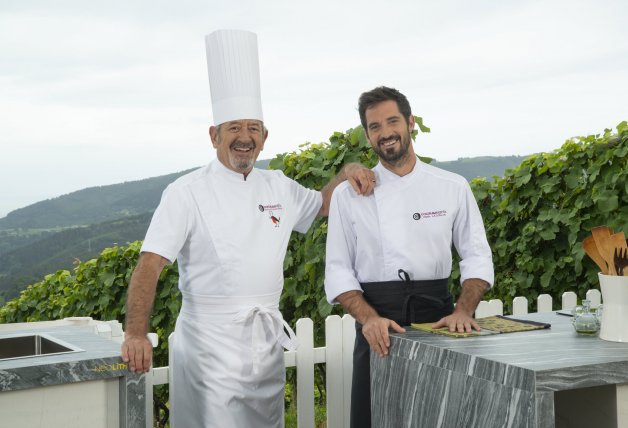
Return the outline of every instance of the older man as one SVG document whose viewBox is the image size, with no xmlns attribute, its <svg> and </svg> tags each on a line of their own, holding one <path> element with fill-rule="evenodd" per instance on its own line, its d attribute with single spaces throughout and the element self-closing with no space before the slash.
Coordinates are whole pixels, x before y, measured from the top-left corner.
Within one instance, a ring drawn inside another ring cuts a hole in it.
<svg viewBox="0 0 628 428">
<path fill-rule="evenodd" d="M 464 178 L 423 163 L 417 159 L 412 146 L 411 135 L 415 122 L 407 98 L 394 88 L 379 87 L 361 95 L 358 108 L 364 132 L 380 161 L 374 169 L 377 184 L 372 196 L 356 198 L 347 186 L 340 185 L 334 193 L 330 208 L 327 244 L 325 287 L 329 303 L 339 303 L 357 320 L 351 407 L 351 426 L 355 428 L 370 428 L 370 388 L 369 349 L 381 356 L 387 355 L 390 346 L 389 329 L 402 333 L 411 322 L 436 322 L 435 327 L 447 326 L 452 331 L 469 331 L 479 328 L 472 316 L 484 292 L 493 282 L 492 259 L 479 210 L 469 186 Z M 452 241 L 460 256 L 462 291 L 454 309 L 447 285 L 452 266 Z"/>
<path fill-rule="evenodd" d="M 159 275 L 165 265 L 178 260 L 182 306 L 175 328 L 173 359 L 170 364 L 173 371 L 171 424 L 175 428 L 216 427 L 283 427 L 284 377 L 283 348 L 294 349 L 293 333 L 277 308 L 283 285 L 283 262 L 291 231 L 306 233 L 316 215 L 326 215 L 332 190 L 347 176 L 358 193 L 366 194 L 373 190 L 372 171 L 357 165 L 346 166 L 320 193 L 305 188 L 279 172 L 254 169 L 254 163 L 263 148 L 268 135 L 263 123 L 260 98 L 256 35 L 245 31 L 223 30 L 206 36 L 209 74 L 215 125 L 208 130 L 218 158 L 207 166 L 182 177 L 168 186 L 154 215 L 141 250 L 140 258 L 131 280 L 127 304 L 126 338 L 122 348 L 123 357 L 133 371 L 147 372 L 151 359 L 151 347 L 146 337 L 150 313 Z"/>
</svg>

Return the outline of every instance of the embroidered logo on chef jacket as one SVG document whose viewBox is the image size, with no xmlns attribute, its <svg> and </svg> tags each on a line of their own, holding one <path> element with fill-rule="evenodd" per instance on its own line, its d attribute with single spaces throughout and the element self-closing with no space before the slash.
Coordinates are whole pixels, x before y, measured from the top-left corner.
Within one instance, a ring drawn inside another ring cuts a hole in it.
<svg viewBox="0 0 628 428">
<path fill-rule="evenodd" d="M 415 212 L 412 216 L 414 220 L 427 219 L 438 217 L 446 216 L 448 211 L 444 210 L 440 210 L 438 211 L 434 211 L 420 212 L 422 213 Z"/>
<path fill-rule="evenodd" d="M 258 205 L 258 209 L 262 212 L 269 211 L 275 211 L 282 210 L 283 208 L 281 204 L 279 203 L 275 204 L 265 204 L 267 205 L 262 204 Z"/>
<path fill-rule="evenodd" d="M 258 209 L 262 212 L 268 212 L 270 220 L 275 227 L 279 227 L 280 225 L 281 217 L 275 212 L 283 210 L 282 204 L 268 204 L 264 205 L 262 204 L 258 205 Z"/>
</svg>

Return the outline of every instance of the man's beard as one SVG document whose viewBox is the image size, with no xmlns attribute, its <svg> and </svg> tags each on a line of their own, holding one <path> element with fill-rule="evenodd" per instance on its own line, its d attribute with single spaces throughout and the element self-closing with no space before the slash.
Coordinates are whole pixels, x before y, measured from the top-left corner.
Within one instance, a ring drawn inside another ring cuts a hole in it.
<svg viewBox="0 0 628 428">
<path fill-rule="evenodd" d="M 402 136 L 396 135 L 386 138 L 380 138 L 377 143 L 373 148 L 379 158 L 389 164 L 396 166 L 404 163 L 407 158 L 409 146 L 411 145 L 409 132 Z M 384 148 L 382 144 L 392 139 L 399 139 L 399 145 L 388 148 Z"/>
<path fill-rule="evenodd" d="M 232 168 L 242 173 L 245 173 L 251 170 L 255 163 L 255 157 L 254 152 L 256 147 L 255 143 L 250 142 L 248 143 L 244 143 L 239 141 L 235 141 L 230 145 L 229 158 L 229 162 Z M 235 150 L 237 148 L 249 148 L 252 150 L 247 153 L 251 156 L 247 159 L 240 158 L 234 155 L 231 150 Z"/>
</svg>

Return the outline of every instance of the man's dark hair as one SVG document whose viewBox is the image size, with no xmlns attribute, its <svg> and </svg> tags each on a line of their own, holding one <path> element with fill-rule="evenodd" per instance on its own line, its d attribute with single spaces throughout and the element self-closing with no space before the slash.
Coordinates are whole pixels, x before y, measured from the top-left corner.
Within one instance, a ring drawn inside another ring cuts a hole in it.
<svg viewBox="0 0 628 428">
<path fill-rule="evenodd" d="M 359 99 L 358 107 L 361 123 L 365 131 L 368 131 L 367 127 L 365 114 L 367 109 L 381 102 L 390 100 L 395 101 L 401 114 L 408 124 L 411 113 L 412 115 L 410 105 L 406 97 L 396 89 L 383 86 L 380 86 L 370 91 L 362 93 Z"/>
</svg>

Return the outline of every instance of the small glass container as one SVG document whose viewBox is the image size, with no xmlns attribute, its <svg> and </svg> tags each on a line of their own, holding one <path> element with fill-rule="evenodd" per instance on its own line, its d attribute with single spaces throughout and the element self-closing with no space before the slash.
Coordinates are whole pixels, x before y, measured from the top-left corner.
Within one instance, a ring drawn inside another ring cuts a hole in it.
<svg viewBox="0 0 628 428">
<path fill-rule="evenodd" d="M 600 330 L 600 322 L 599 318 L 595 312 L 592 312 L 589 300 L 582 300 L 582 306 L 577 306 L 573 311 L 573 318 L 572 322 L 577 333 L 589 335 L 594 335 Z"/>
</svg>

